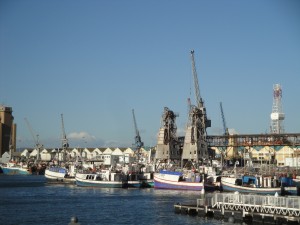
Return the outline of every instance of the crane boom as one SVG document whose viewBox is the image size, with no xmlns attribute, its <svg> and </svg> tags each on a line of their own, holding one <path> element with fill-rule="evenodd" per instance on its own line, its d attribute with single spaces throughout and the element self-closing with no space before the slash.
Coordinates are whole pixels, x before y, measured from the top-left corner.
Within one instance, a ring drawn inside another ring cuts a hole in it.
<svg viewBox="0 0 300 225">
<path fill-rule="evenodd" d="M 228 129 L 226 125 L 225 116 L 223 111 L 222 102 L 220 102 L 220 107 L 222 119 L 223 125 L 224 136 L 225 135 L 229 134 L 228 133 Z"/>
<path fill-rule="evenodd" d="M 198 78 L 195 63 L 194 54 L 194 50 L 191 50 L 191 51 L 192 71 L 194 79 L 194 84 L 196 97 L 197 105 L 198 109 L 201 110 L 202 117 L 201 122 L 202 120 L 202 124 L 205 134 L 206 132 L 205 128 L 210 127 L 211 127 L 211 120 L 210 120 L 207 118 L 206 109 L 204 105 L 204 103 L 200 95 L 200 92 Z"/>
<path fill-rule="evenodd" d="M 66 136 L 65 128 L 64 125 L 63 114 L 61 114 L 61 118 L 62 130 L 62 146 L 63 148 L 67 148 L 69 147 L 68 140 Z"/>
<path fill-rule="evenodd" d="M 197 106 L 200 110 L 203 106 L 203 103 L 200 93 L 198 78 L 195 64 L 194 55 L 194 50 L 192 50 L 191 53 L 192 69 L 193 76 L 194 80 L 195 91 L 197 104 Z"/>
<path fill-rule="evenodd" d="M 40 151 L 43 146 L 43 144 L 42 146 L 39 142 L 39 135 L 37 134 L 35 138 L 35 136 L 31 126 L 30 125 L 29 120 L 28 122 L 27 118 L 24 118 L 24 119 L 31 134 L 36 146 L 37 150 L 38 151 L 36 160 L 39 161 L 40 159 Z"/>
<path fill-rule="evenodd" d="M 133 118 L 135 130 L 136 135 L 135 138 L 135 146 L 137 151 L 139 151 L 140 148 L 143 147 L 143 143 L 144 144 L 141 140 L 141 139 L 138 128 L 137 127 L 136 119 L 135 118 L 134 109 L 132 109 Z"/>
<path fill-rule="evenodd" d="M 36 146 L 37 144 L 38 146 L 38 140 L 35 135 L 32 129 L 32 127 L 31 127 L 29 122 L 27 118 L 24 118 L 24 119 L 31 134 L 34 142 Z"/>
<path fill-rule="evenodd" d="M 136 136 L 139 136 L 139 131 L 138 130 L 136 121 L 135 116 L 134 109 L 132 109 L 133 118 L 135 130 Z"/>
</svg>

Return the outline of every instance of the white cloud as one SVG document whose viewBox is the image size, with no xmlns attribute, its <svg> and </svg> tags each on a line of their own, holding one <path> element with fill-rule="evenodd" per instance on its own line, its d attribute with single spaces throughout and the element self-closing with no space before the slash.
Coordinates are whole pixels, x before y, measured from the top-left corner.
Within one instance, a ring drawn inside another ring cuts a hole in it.
<svg viewBox="0 0 300 225">
<path fill-rule="evenodd" d="M 69 139 L 78 140 L 93 141 L 96 140 L 96 137 L 84 131 L 80 131 L 82 132 L 73 132 L 67 135 L 68 140 Z"/>
<path fill-rule="evenodd" d="M 234 135 L 238 134 L 238 132 L 233 128 L 229 128 L 228 130 L 229 134 Z"/>
</svg>

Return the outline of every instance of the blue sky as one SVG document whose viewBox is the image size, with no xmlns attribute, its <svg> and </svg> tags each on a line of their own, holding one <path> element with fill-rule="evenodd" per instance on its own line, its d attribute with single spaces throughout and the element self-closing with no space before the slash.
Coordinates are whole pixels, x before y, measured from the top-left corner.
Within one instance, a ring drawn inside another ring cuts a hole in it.
<svg viewBox="0 0 300 225">
<path fill-rule="evenodd" d="M 187 97 L 195 103 L 193 80 L 191 69 L 190 50 L 194 49 L 201 96 L 204 100 L 208 116 L 212 121 L 212 127 L 207 130 L 208 134 L 222 134 L 222 122 L 219 104 L 222 101 L 227 126 L 241 134 L 255 134 L 269 132 L 273 98 L 273 85 L 279 83 L 283 89 L 282 105 L 286 117 L 284 124 L 287 133 L 300 133 L 299 101 L 300 69 L 300 2 L 296 0 L 267 0 L 239 1 L 235 0 L 147 1 L 137 1 L 55 0 L 51 1 L 39 0 L 0 0 L 0 103 L 12 107 L 17 127 L 17 147 L 33 147 L 33 139 L 23 118 L 27 118 L 35 134 L 39 134 L 40 141 L 47 147 L 61 147 L 60 139 L 62 134 L 60 114 L 63 113 L 65 128 L 71 146 L 76 147 L 131 147 L 135 135 L 132 113 L 133 108 L 142 139 L 146 146 L 155 146 L 162 113 L 165 106 L 179 114 L 177 121 L 178 131 L 182 136 L 187 118 Z"/>
</svg>

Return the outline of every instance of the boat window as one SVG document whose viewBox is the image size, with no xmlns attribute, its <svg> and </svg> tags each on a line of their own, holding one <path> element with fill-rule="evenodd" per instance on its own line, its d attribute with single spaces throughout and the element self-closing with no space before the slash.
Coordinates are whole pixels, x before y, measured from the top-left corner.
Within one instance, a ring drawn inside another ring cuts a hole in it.
<svg viewBox="0 0 300 225">
<path fill-rule="evenodd" d="M 242 184 L 242 179 L 236 179 L 235 184 L 241 186 Z"/>
<path fill-rule="evenodd" d="M 251 184 L 255 184 L 255 179 L 251 179 L 251 177 L 248 181 L 249 186 Z"/>
</svg>

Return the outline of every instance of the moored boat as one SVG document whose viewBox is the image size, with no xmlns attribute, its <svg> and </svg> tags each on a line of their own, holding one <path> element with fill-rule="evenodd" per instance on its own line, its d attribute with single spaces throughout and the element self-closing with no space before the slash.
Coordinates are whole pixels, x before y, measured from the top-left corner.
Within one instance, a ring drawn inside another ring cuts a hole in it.
<svg viewBox="0 0 300 225">
<path fill-rule="evenodd" d="M 127 180 L 129 189 L 130 187 L 137 188 L 149 188 L 154 187 L 153 173 L 151 172 L 142 172 L 138 173 L 131 173 L 127 175 Z"/>
<path fill-rule="evenodd" d="M 31 171 L 26 167 L 21 166 L 23 165 L 19 165 L 13 162 L 10 162 L 5 165 L 1 166 L 2 172 L 3 174 L 8 175 L 30 175 L 32 174 Z"/>
<path fill-rule="evenodd" d="M 70 183 L 75 183 L 75 169 L 74 165 L 71 165 L 70 168 L 70 172 L 68 168 L 58 166 L 54 166 L 50 167 L 45 170 L 45 176 L 47 180 L 47 182 L 51 182 Z"/>
<path fill-rule="evenodd" d="M 185 177 L 183 173 L 183 172 L 182 172 L 162 170 L 158 173 L 154 173 L 154 188 L 163 189 L 187 190 L 201 191 L 204 187 L 200 174 L 198 174 L 190 173 L 191 177 Z"/>
<path fill-rule="evenodd" d="M 123 173 L 116 172 L 112 172 L 108 170 L 104 171 L 103 171 L 95 173 L 76 173 L 75 179 L 76 181 L 76 185 L 78 186 L 89 187 L 110 188 L 127 188 L 128 186 L 127 177 L 128 176 Z"/>
<path fill-rule="evenodd" d="M 244 193 L 267 194 L 273 195 L 277 193 L 283 195 L 287 194 L 292 195 L 297 195 L 297 187 L 293 185 L 288 180 L 283 178 L 278 179 L 275 177 L 263 176 L 244 175 L 238 178 L 234 177 L 222 177 L 221 184 L 222 182 L 222 187 L 224 191 L 228 191 Z"/>
</svg>

